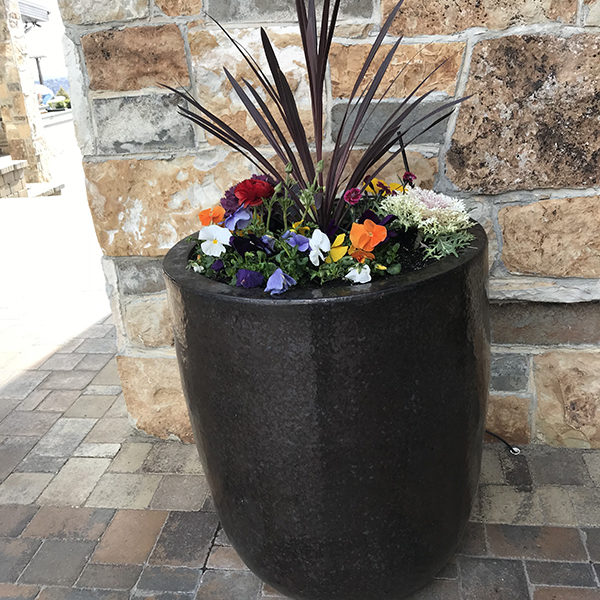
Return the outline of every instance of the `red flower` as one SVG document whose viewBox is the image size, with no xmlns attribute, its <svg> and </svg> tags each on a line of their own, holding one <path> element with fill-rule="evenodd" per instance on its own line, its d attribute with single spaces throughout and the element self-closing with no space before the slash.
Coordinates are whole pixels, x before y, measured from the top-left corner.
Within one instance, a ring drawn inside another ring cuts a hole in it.
<svg viewBox="0 0 600 600">
<path fill-rule="evenodd" d="M 252 207 L 261 205 L 263 203 L 263 199 L 272 197 L 275 188 L 269 183 L 258 179 L 251 178 L 243 181 L 238 184 L 235 189 L 235 195 L 244 207 Z"/>
</svg>

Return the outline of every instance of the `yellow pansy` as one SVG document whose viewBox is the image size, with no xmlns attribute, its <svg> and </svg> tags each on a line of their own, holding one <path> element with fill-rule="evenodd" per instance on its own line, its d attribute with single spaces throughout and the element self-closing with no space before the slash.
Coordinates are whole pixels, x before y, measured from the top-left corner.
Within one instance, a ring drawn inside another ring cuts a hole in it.
<svg viewBox="0 0 600 600">
<path fill-rule="evenodd" d="M 343 246 L 345 239 L 345 234 L 339 234 L 335 239 L 331 247 L 329 255 L 325 261 L 329 263 L 334 262 L 338 262 L 348 251 L 348 246 Z"/>
<path fill-rule="evenodd" d="M 372 179 L 369 185 L 364 189 L 367 193 L 375 195 L 380 194 L 384 196 L 390 195 L 398 191 L 403 191 L 404 189 L 403 185 L 398 183 L 391 183 L 389 184 L 379 179 Z"/>
<path fill-rule="evenodd" d="M 383 265 L 379 264 L 376 264 L 375 267 L 377 270 L 386 271 L 387 269 L 387 267 Z"/>
<path fill-rule="evenodd" d="M 306 226 L 303 226 L 303 221 L 302 220 L 296 222 L 292 224 L 292 229 L 301 235 L 307 236 L 310 232 L 310 228 Z"/>
</svg>

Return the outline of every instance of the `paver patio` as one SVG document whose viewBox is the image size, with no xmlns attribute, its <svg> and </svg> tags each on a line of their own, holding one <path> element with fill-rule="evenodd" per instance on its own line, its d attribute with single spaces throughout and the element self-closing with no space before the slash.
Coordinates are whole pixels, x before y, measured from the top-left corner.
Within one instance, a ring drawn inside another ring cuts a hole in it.
<svg viewBox="0 0 600 600">
<path fill-rule="evenodd" d="M 0 390 L 0 599 L 74 600 L 177 599 L 218 600 L 254 600 L 283 597 L 251 574 L 232 548 L 220 527 L 194 446 L 158 440 L 137 431 L 129 423 L 116 369 L 114 328 L 108 319 L 95 325 Z M 413 600 L 583 600 L 600 599 L 600 452 L 530 446 L 519 456 L 510 455 L 502 445 L 490 444 L 485 447 L 479 495 L 468 530 L 456 557 L 430 586 L 415 596 Z"/>
</svg>

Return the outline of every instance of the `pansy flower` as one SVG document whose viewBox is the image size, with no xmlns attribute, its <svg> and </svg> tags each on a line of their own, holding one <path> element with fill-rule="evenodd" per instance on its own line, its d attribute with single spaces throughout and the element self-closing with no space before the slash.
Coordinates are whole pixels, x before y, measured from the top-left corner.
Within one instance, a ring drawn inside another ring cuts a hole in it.
<svg viewBox="0 0 600 600">
<path fill-rule="evenodd" d="M 350 239 L 352 243 L 356 248 L 370 252 L 380 243 L 387 238 L 387 230 L 384 226 L 378 225 L 369 219 L 366 219 L 363 224 L 353 223 L 350 233 Z"/>
<path fill-rule="evenodd" d="M 344 245 L 345 239 L 345 234 L 339 234 L 335 239 L 331 247 L 330 253 L 326 260 L 326 263 L 337 262 L 347 254 L 349 247 Z"/>
<path fill-rule="evenodd" d="M 215 225 L 210 225 L 202 228 L 199 234 L 198 239 L 203 241 L 201 248 L 205 255 L 220 257 L 226 250 L 225 246 L 230 245 L 231 232 L 226 228 Z"/>
<path fill-rule="evenodd" d="M 346 274 L 345 278 L 355 283 L 367 283 L 371 281 L 371 276 L 370 267 L 367 265 L 360 265 L 353 268 Z"/>
<path fill-rule="evenodd" d="M 266 254 L 271 254 L 272 251 L 270 245 L 254 234 L 251 234 L 246 237 L 236 236 L 231 236 L 230 244 L 241 256 L 245 256 L 245 253 L 262 251 Z"/>
<path fill-rule="evenodd" d="M 365 189 L 366 192 L 373 195 L 383 195 L 381 196 L 395 195 L 397 191 L 403 191 L 403 186 L 398 183 L 392 183 L 388 184 L 382 180 L 373 178 L 370 182 Z"/>
<path fill-rule="evenodd" d="M 297 283 L 292 277 L 283 272 L 281 268 L 279 268 L 268 278 L 267 285 L 264 291 L 268 292 L 272 295 L 278 295 L 288 290 L 289 288 Z"/>
<path fill-rule="evenodd" d="M 325 260 L 325 257 L 323 253 L 328 253 L 331 248 L 331 243 L 327 235 L 318 229 L 315 229 L 310 240 L 310 251 L 309 258 L 313 265 L 319 266 L 320 262 Z"/>
<path fill-rule="evenodd" d="M 239 269 L 236 274 L 236 287 L 252 288 L 261 286 L 264 282 L 264 276 L 260 273 L 252 270 L 246 269 Z"/>
<path fill-rule="evenodd" d="M 306 237 L 292 230 L 287 230 L 282 236 L 282 238 L 289 246 L 298 248 L 299 252 L 304 252 L 310 250 L 310 240 Z"/>
<path fill-rule="evenodd" d="M 225 216 L 225 209 L 220 205 L 218 205 L 204 210 L 199 213 L 199 217 L 200 221 L 203 226 L 207 226 L 220 223 L 224 220 Z"/>
<path fill-rule="evenodd" d="M 228 216 L 225 220 L 225 225 L 230 231 L 234 231 L 236 229 L 243 229 L 251 223 L 252 219 L 252 213 L 250 209 L 240 206 L 234 213 Z"/>
</svg>

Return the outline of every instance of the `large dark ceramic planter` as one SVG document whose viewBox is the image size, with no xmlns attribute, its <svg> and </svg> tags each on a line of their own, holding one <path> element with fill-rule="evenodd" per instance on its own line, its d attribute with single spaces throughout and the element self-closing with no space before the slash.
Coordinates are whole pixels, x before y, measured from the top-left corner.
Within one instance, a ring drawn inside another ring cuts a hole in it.
<svg viewBox="0 0 600 600">
<path fill-rule="evenodd" d="M 475 243 L 458 258 L 447 258 L 418 272 L 355 286 L 341 284 L 319 289 L 293 289 L 281 298 L 271 298 L 259 290 L 244 290 L 217 283 L 184 268 L 194 244 L 183 240 L 168 253 L 164 265 L 181 375 L 197 442 L 221 522 L 237 552 L 258 576 L 291 598 L 306 600 L 399 600 L 427 583 L 452 557 L 469 515 L 478 480 L 488 383 L 489 345 L 486 288 L 486 236 L 481 226 L 474 226 Z"/>
</svg>

